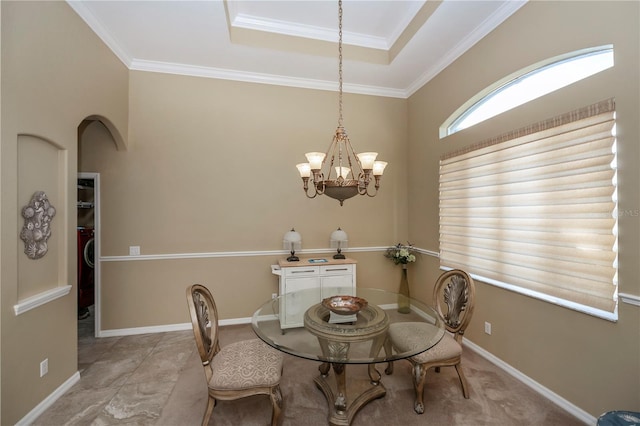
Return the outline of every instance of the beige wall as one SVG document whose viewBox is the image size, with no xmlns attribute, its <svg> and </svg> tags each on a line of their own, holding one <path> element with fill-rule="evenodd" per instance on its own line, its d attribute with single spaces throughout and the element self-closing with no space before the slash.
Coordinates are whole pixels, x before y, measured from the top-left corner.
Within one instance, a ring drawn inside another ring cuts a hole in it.
<svg viewBox="0 0 640 426">
<path fill-rule="evenodd" d="M 354 197 L 343 204 L 328 198 L 306 199 L 295 164 L 304 160 L 304 152 L 327 150 L 337 124 L 338 93 L 144 72 L 130 72 L 130 150 L 117 152 L 103 128 L 92 125 L 83 133 L 81 171 L 101 173 L 102 214 L 102 257 L 126 256 L 130 245 L 140 246 L 142 255 L 185 255 L 187 259 L 102 261 L 103 330 L 148 326 L 158 326 L 189 322 L 183 291 L 187 285 L 198 281 L 213 289 L 223 318 L 247 317 L 277 289 L 277 280 L 269 268 L 279 257 L 268 252 L 282 250 L 282 235 L 293 227 L 303 235 L 303 249 L 328 249 L 330 232 L 341 226 L 348 234 L 350 247 L 386 246 L 406 237 L 406 143 L 407 137 L 406 100 L 345 94 L 344 122 L 356 150 L 373 150 L 389 162 L 378 197 Z M 202 253 L 267 251 L 259 256 L 188 259 Z M 375 287 L 385 284 L 365 279 L 366 262 L 386 262 L 380 251 L 360 265 L 358 284 Z M 388 273 L 393 275 L 393 265 L 388 261 Z"/>
<path fill-rule="evenodd" d="M 95 35 L 64 2 L 23 2 L 1 1 L 2 96 L 1 163 L 1 291 L 0 295 L 1 325 L 1 424 L 15 424 L 77 371 L 76 243 L 76 189 L 77 127 L 88 116 L 99 116 L 110 119 L 109 125 L 127 131 L 127 70 Z M 40 260 L 28 260 L 23 252 L 24 246 L 18 237 L 23 223 L 20 211 L 36 190 L 45 190 L 57 212 L 53 220 L 48 254 Z M 73 285 L 70 294 L 17 316 L 12 306 L 27 297 L 65 285 Z M 39 365 L 46 357 L 49 361 L 49 374 L 39 378 Z"/>
<path fill-rule="evenodd" d="M 386 245 L 402 231 L 395 229 L 395 223 L 406 215 L 406 172 L 403 164 L 406 154 L 406 100 L 345 94 L 345 124 L 356 150 L 377 150 L 390 164 L 383 180 L 380 195 L 374 198 L 358 197 L 348 200 L 342 208 L 337 201 L 323 197 L 313 200 L 305 198 L 295 164 L 304 161 L 304 153 L 313 150 L 326 151 L 337 124 L 338 98 L 337 93 L 145 72 L 130 72 L 130 150 L 117 153 L 108 142 L 93 150 L 83 141 L 83 170 L 103 172 L 103 228 L 108 231 L 103 240 L 103 256 L 126 255 L 130 245 L 140 245 L 144 254 L 187 253 L 195 252 L 281 249 L 282 235 L 293 226 L 303 235 L 303 248 L 327 247 L 330 232 L 341 225 L 354 239 L 352 245 Z"/>
<path fill-rule="evenodd" d="M 409 99 L 410 142 L 409 181 L 420 185 L 411 185 L 409 193 L 409 234 L 418 246 L 436 251 L 438 247 L 438 160 L 442 154 L 508 131 L 614 96 L 616 100 L 618 125 L 619 206 L 621 213 L 619 224 L 619 291 L 635 295 L 640 295 L 639 266 L 639 189 L 638 161 L 640 156 L 639 139 L 639 4 L 635 2 L 530 2 Z M 640 410 L 640 309 L 624 302 L 619 305 L 619 322 L 612 323 L 478 282 L 476 311 L 466 337 L 593 416 L 612 409 Z M 611 43 L 615 50 L 615 67 L 476 126 L 441 140 L 437 137 L 439 127 L 461 104 L 492 83 L 520 69 L 550 57 L 575 50 Z M 424 275 L 431 283 L 438 272 L 435 258 Z M 484 321 L 493 323 L 492 336 L 484 334 Z"/>
</svg>

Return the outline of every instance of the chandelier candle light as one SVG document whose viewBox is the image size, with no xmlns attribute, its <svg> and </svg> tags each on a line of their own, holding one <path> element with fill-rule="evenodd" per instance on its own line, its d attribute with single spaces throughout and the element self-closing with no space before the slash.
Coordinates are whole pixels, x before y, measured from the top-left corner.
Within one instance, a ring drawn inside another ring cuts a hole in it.
<svg viewBox="0 0 640 426">
<path fill-rule="evenodd" d="M 305 153 L 308 163 L 301 163 L 296 165 L 303 181 L 303 188 L 307 197 L 312 198 L 324 194 L 339 201 L 342 207 L 343 201 L 356 195 L 366 195 L 373 197 L 377 194 L 381 178 L 387 163 L 383 161 L 376 161 L 378 153 L 374 152 L 364 152 L 356 155 L 343 124 L 343 85 L 342 62 L 342 0 L 339 1 L 339 114 L 338 125 L 329 148 L 326 153 L 318 152 Z M 375 181 L 375 191 L 370 191 L 369 186 L 372 181 L 372 176 Z M 310 180 L 312 189 L 309 189 Z"/>
</svg>

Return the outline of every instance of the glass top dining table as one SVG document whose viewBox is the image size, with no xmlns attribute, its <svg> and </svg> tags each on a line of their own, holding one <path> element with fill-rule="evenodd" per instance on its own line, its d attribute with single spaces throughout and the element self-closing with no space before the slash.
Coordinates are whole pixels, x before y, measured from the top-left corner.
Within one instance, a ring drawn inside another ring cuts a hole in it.
<svg viewBox="0 0 640 426">
<path fill-rule="evenodd" d="M 386 394 L 380 374 L 375 367 L 376 363 L 389 362 L 386 372 L 390 374 L 392 370 L 392 361 L 408 358 L 428 350 L 437 344 L 445 333 L 444 325 L 433 308 L 417 300 L 409 299 L 410 308 L 407 313 L 399 313 L 398 302 L 402 295 L 380 289 L 339 287 L 323 287 L 306 289 L 287 293 L 266 302 L 256 310 L 252 318 L 252 327 L 258 337 L 273 348 L 291 355 L 319 362 L 320 376 L 314 379 L 316 386 L 324 393 L 329 405 L 329 424 L 335 426 L 349 425 L 357 411 L 367 403 Z M 353 399 L 352 392 L 347 392 L 346 366 L 351 364 L 368 364 L 369 386 Z M 342 300 L 351 301 L 351 295 L 364 306 L 356 313 L 334 314 L 328 305 L 321 302 L 325 299 L 337 301 L 339 306 Z M 390 344 L 389 332 L 395 328 L 404 328 L 404 333 L 414 334 L 413 344 L 401 352 Z M 335 373 L 330 377 L 331 367 Z"/>
<path fill-rule="evenodd" d="M 401 313 L 397 310 L 399 294 L 379 289 L 363 288 L 348 289 L 336 287 L 307 289 L 288 293 L 267 301 L 256 310 L 252 318 L 252 326 L 257 336 L 270 346 L 288 354 L 316 361 L 350 364 L 365 364 L 386 362 L 411 357 L 427 350 L 439 342 L 444 333 L 444 326 L 433 308 L 417 300 L 410 299 L 410 313 Z M 416 336 L 414 347 L 404 351 L 399 351 L 395 348 L 387 347 L 387 351 L 375 351 L 376 344 L 385 343 L 388 330 L 403 323 L 422 323 L 420 336 Z M 367 306 L 355 315 L 335 315 L 321 304 L 322 299 L 338 295 L 356 296 L 367 301 Z M 349 349 L 345 352 L 332 353 L 322 344 L 323 340 L 336 344 L 348 344 Z M 281 320 L 286 315 L 289 322 L 300 325 L 289 328 L 281 328 Z"/>
</svg>

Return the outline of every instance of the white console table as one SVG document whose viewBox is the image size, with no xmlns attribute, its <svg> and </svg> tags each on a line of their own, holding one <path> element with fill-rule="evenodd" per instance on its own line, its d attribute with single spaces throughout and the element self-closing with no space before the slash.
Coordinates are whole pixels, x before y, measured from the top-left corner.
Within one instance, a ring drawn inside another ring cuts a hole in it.
<svg viewBox="0 0 640 426">
<path fill-rule="evenodd" d="M 289 262 L 285 260 L 280 260 L 277 265 L 272 265 L 272 273 L 279 276 L 279 295 L 306 289 L 317 289 L 317 292 L 306 292 L 318 302 L 325 298 L 339 294 L 344 295 L 355 295 L 356 279 L 356 261 L 352 259 L 334 259 L 330 256 L 326 257 L 319 256 L 314 258 L 303 258 L 295 262 Z M 281 329 L 303 326 L 303 319 L 304 311 L 299 306 L 308 306 L 308 303 L 301 303 L 293 298 L 287 297 L 285 302 L 279 306 L 280 320 Z M 323 258 L 326 262 L 318 261 Z"/>
</svg>

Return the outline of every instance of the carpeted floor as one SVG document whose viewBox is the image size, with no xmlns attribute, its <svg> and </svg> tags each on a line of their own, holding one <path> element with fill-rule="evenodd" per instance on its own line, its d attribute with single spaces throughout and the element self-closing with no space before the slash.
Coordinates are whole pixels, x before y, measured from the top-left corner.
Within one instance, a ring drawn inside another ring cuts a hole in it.
<svg viewBox="0 0 640 426">
<path fill-rule="evenodd" d="M 164 333 L 96 339 L 92 337 L 92 324 L 83 324 L 78 330 L 88 334 L 79 338 L 79 367 L 82 379 L 37 419 L 31 426 L 107 425 L 174 426 L 200 425 L 206 404 L 207 395 L 204 375 L 191 330 Z M 470 399 L 464 399 L 454 368 L 443 368 L 441 373 L 429 372 L 425 400 L 425 414 L 417 415 L 413 410 L 413 392 L 409 363 L 405 361 L 396 362 L 394 375 L 383 375 L 382 380 L 387 392 L 385 396 L 366 405 L 354 416 L 353 426 L 378 425 L 382 426 L 415 425 L 525 426 L 529 425 L 564 426 L 583 425 L 580 421 L 472 351 L 466 350 L 463 356 L 463 365 L 470 389 Z M 328 406 L 323 393 L 312 382 L 318 374 L 319 363 L 286 355 L 281 386 L 284 402 L 281 426 L 313 426 L 327 425 Z M 258 396 L 235 401 L 219 401 L 209 424 L 220 426 L 264 426 L 270 423 L 271 407 L 267 396 Z M 221 326 L 221 344 L 255 337 L 250 325 Z M 348 384 L 359 378 L 367 380 L 366 366 L 347 366 Z M 385 365 L 379 365 L 378 370 L 382 372 Z"/>
<path fill-rule="evenodd" d="M 463 363 L 470 388 L 470 399 L 464 399 L 454 368 L 443 368 L 439 374 L 429 370 L 427 389 L 425 393 L 425 414 L 419 415 L 413 411 L 413 391 L 409 363 L 405 361 L 396 362 L 394 375 L 383 375 L 382 381 L 387 391 L 387 395 L 364 406 L 354 418 L 353 426 L 377 425 L 529 425 L 562 426 L 583 425 L 580 421 L 473 352 L 466 350 Z M 326 399 L 312 381 L 318 374 L 319 363 L 286 355 L 283 376 L 281 384 L 284 402 L 282 426 L 326 425 L 328 409 Z M 179 380 L 156 425 L 197 424 L 202 415 L 206 400 L 206 391 L 202 368 L 195 351 L 187 362 Z M 222 401 L 217 404 L 210 424 L 221 426 L 229 425 L 256 426 L 269 424 L 271 407 L 267 397 L 252 397 L 247 399 L 230 402 Z M 255 336 L 249 326 L 230 326 L 223 328 L 222 343 Z M 348 381 L 357 378 L 368 379 L 366 366 L 348 366 Z M 379 365 L 378 370 L 382 372 L 385 365 Z"/>
</svg>

